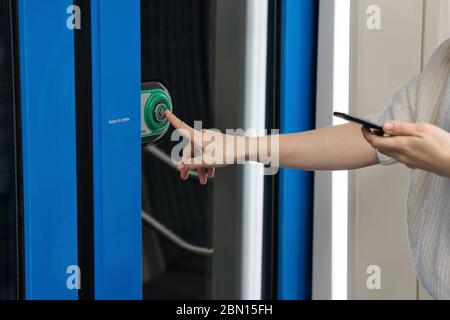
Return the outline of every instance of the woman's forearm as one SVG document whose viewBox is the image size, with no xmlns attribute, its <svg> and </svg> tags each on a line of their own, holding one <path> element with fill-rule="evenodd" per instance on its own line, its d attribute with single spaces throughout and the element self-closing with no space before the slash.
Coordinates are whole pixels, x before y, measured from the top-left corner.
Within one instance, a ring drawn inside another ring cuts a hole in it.
<svg viewBox="0 0 450 320">
<path fill-rule="evenodd" d="M 371 166 L 379 163 L 375 149 L 365 140 L 362 134 L 360 126 L 353 124 L 347 124 L 298 134 L 282 135 L 279 136 L 279 163 L 280 167 L 291 168 L 305 170 L 351 170 Z M 273 141 L 268 137 L 257 138 L 259 146 L 258 151 L 259 155 L 263 154 L 272 155 L 277 147 L 272 146 Z M 255 159 L 255 151 L 247 151 L 247 158 Z"/>
</svg>

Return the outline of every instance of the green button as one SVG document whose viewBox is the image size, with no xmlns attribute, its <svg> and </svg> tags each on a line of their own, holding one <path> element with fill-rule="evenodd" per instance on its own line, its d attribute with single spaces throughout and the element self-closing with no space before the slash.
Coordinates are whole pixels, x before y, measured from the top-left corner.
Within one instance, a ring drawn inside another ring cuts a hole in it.
<svg viewBox="0 0 450 320">
<path fill-rule="evenodd" d="M 159 124 L 163 123 L 167 120 L 164 114 L 164 113 L 168 108 L 166 104 L 165 103 L 161 103 L 156 106 L 154 114 L 155 119 Z"/>
<path fill-rule="evenodd" d="M 144 119 L 147 127 L 152 133 L 156 133 L 165 130 L 169 125 L 169 123 L 165 116 L 162 113 L 162 111 L 168 110 L 172 112 L 173 109 L 171 100 L 164 90 L 156 89 L 150 91 L 150 96 L 146 103 L 144 111 Z"/>
</svg>

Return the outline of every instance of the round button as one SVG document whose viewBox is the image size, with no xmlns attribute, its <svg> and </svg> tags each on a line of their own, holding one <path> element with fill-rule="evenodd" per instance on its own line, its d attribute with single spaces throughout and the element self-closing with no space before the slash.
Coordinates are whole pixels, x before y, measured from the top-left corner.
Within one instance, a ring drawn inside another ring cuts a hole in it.
<svg viewBox="0 0 450 320">
<path fill-rule="evenodd" d="M 163 111 L 167 110 L 172 111 L 172 102 L 170 98 L 165 91 L 157 89 L 152 91 L 151 94 L 146 103 L 144 111 L 144 117 L 145 123 L 148 128 L 151 132 L 155 132 L 162 131 L 168 127 L 169 123 L 165 116 L 164 117 Z"/>
<path fill-rule="evenodd" d="M 154 116 L 157 123 L 163 123 L 167 121 L 166 117 L 165 117 L 164 113 L 168 108 L 166 104 L 164 103 L 159 103 L 156 107 L 154 112 Z"/>
</svg>

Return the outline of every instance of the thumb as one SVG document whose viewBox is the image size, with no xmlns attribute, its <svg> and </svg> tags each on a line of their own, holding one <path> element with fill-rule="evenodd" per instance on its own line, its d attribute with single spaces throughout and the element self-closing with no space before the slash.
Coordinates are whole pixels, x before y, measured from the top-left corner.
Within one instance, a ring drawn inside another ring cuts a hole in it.
<svg viewBox="0 0 450 320">
<path fill-rule="evenodd" d="M 417 125 L 413 123 L 405 122 L 393 121 L 389 121 L 384 124 L 383 128 L 384 132 L 390 135 L 395 136 L 417 136 L 418 134 Z"/>
</svg>

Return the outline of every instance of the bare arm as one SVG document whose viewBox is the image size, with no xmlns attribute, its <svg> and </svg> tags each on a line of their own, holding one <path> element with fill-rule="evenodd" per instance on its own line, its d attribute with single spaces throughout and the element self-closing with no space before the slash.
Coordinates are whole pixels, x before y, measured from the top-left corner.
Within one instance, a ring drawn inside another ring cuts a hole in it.
<svg viewBox="0 0 450 320">
<path fill-rule="evenodd" d="M 234 164 L 237 159 L 258 160 L 263 163 L 260 154 L 269 155 L 279 151 L 279 165 L 282 167 L 306 170 L 351 170 L 374 165 L 379 163 L 376 151 L 365 139 L 361 130 L 361 126 L 353 124 L 333 127 L 303 133 L 279 136 L 279 148 L 271 146 L 271 137 L 250 138 L 238 137 L 231 137 L 236 140 L 232 147 L 218 145 L 213 141 L 224 140 L 225 136 L 221 134 L 210 132 L 212 135 L 216 135 L 216 139 L 200 142 L 200 146 L 196 143 L 193 149 L 201 149 L 203 154 L 217 153 L 219 148 L 223 148 L 223 160 L 230 154 L 234 155 Z M 206 184 L 208 176 L 213 176 L 215 167 L 222 167 L 230 163 L 221 160 L 213 163 L 206 161 L 204 157 L 194 158 L 190 155 L 184 155 L 184 161 L 178 165 L 182 179 L 187 180 L 190 171 L 197 170 L 201 184 Z M 206 135 L 195 130 L 183 122 L 170 112 L 166 112 L 167 117 L 174 127 L 190 137 Z M 247 147 L 252 143 L 260 147 L 254 149 Z M 192 145 L 194 140 L 190 138 Z M 240 145 L 244 148 L 235 147 Z"/>
<path fill-rule="evenodd" d="M 365 139 L 361 131 L 361 126 L 354 124 L 349 124 L 338 126 L 296 134 L 284 135 L 279 136 L 279 153 L 280 166 L 283 167 L 314 171 L 321 170 L 352 170 L 375 165 L 379 163 L 376 151 Z M 258 139 L 269 140 L 267 141 L 261 141 L 260 145 L 267 146 L 270 148 L 270 139 L 264 137 Z M 247 155 L 250 157 L 254 155 Z"/>
</svg>

